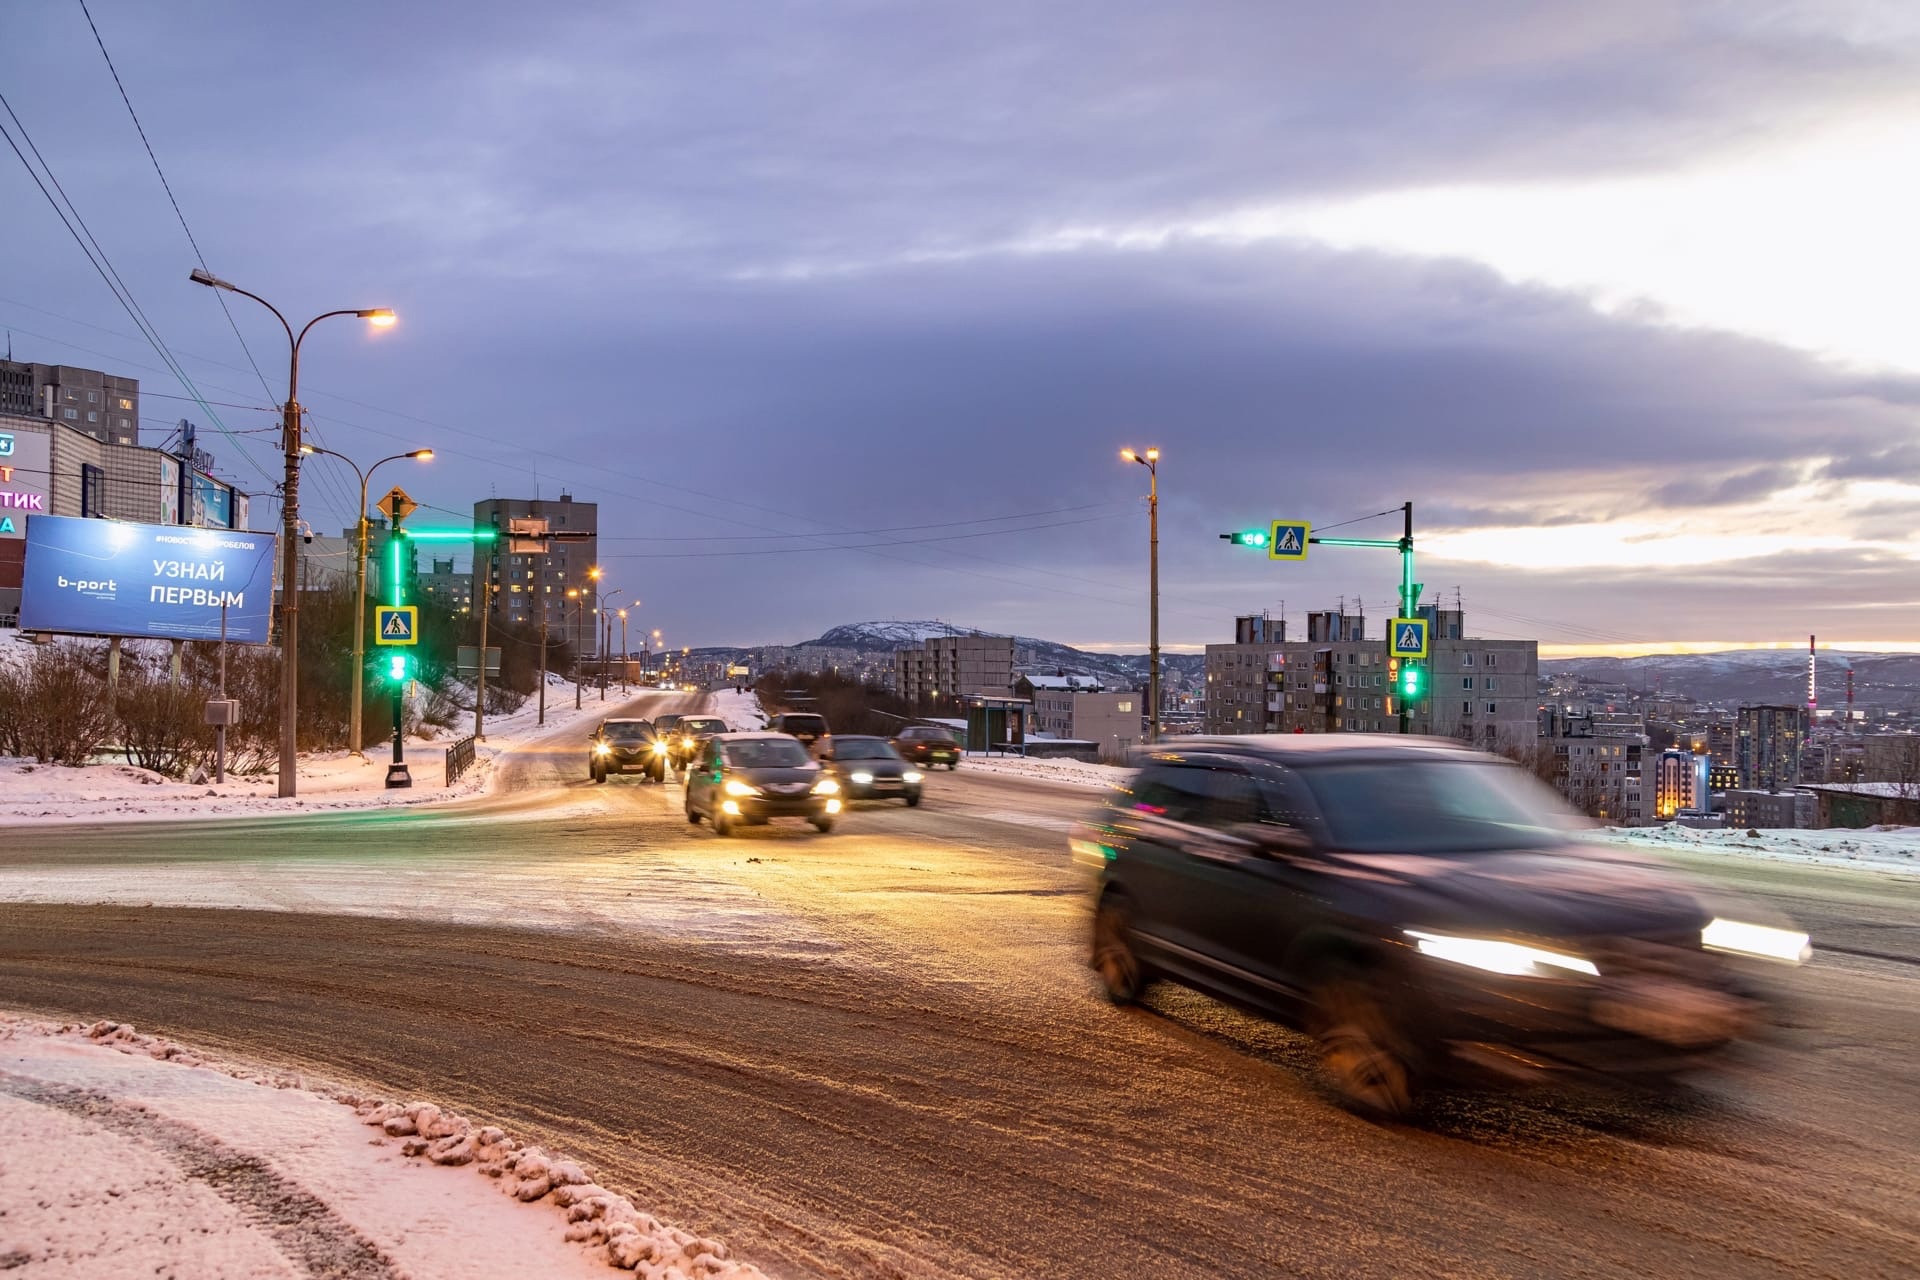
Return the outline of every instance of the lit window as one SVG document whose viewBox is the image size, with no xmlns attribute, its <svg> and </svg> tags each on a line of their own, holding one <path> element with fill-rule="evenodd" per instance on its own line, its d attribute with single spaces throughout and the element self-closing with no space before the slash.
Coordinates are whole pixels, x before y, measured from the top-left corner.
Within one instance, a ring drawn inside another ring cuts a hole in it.
<svg viewBox="0 0 1920 1280">
<path fill-rule="evenodd" d="M 132 399 L 123 397 L 118 400 L 118 409 L 130 411 L 133 407 Z"/>
</svg>

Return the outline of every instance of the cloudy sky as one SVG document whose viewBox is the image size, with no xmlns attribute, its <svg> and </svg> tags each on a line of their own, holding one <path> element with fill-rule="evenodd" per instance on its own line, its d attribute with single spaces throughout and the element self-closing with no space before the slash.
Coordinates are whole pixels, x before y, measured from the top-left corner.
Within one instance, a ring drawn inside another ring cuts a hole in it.
<svg viewBox="0 0 1920 1280">
<path fill-rule="evenodd" d="M 451 524 L 477 497 L 568 493 L 600 504 L 606 572 L 676 644 L 795 641 L 858 618 L 935 618 L 1102 647 L 1144 647 L 1145 475 L 1118 448 L 1162 448 L 1163 639 L 1182 646 L 1228 637 L 1235 612 L 1391 606 L 1399 568 L 1388 552 L 1318 548 L 1304 566 L 1273 565 L 1216 537 L 1281 516 L 1331 525 L 1414 501 L 1428 594 L 1464 600 L 1473 631 L 1591 649 L 1821 640 L 1887 646 L 1920 640 L 1920 254 L 1920 8 L 1900 0 L 1197 4 L 1098 2 L 461 4 L 280 4 L 87 2 L 208 266 L 302 318 L 333 307 L 394 306 L 401 323 L 378 335 L 332 320 L 304 348 L 302 394 L 324 444 L 363 459 L 427 444 L 438 459 L 384 469 Z M 76 0 L 44 0 L 12 15 L 0 91 L 112 262 L 208 408 L 166 371 L 9 150 L 0 152 L 7 265 L 0 309 L 17 357 L 139 375 L 149 441 L 190 415 L 238 484 L 271 493 L 285 338 L 253 302 L 231 300 L 263 386 L 213 293 L 186 282 L 196 260 Z M 351 522 L 350 473 L 311 463 L 302 511 L 325 529 Z M 1392 517 L 1344 530 L 1394 536 Z"/>
</svg>

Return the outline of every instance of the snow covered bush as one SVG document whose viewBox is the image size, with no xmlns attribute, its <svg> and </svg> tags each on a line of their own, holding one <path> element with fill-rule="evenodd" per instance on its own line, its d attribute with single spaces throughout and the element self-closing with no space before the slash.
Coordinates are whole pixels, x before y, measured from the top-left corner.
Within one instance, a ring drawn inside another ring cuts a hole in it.
<svg viewBox="0 0 1920 1280">
<path fill-rule="evenodd" d="M 211 693 L 170 679 L 166 672 L 141 670 L 123 674 L 114 708 L 121 741 L 130 763 L 170 777 L 182 777 L 211 755 L 214 731 L 204 724 L 203 707 Z"/>
<path fill-rule="evenodd" d="M 38 648 L 22 669 L 0 672 L 0 741 L 9 755 L 30 756 L 40 763 L 84 765 L 112 735 L 115 723 L 102 672 L 95 669 L 97 655 L 82 646 L 53 644 Z"/>
</svg>

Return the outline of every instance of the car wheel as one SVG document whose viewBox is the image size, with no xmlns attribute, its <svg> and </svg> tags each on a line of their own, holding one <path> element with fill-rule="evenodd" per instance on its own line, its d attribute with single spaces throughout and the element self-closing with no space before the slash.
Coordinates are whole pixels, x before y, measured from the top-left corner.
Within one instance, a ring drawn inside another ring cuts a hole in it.
<svg viewBox="0 0 1920 1280">
<path fill-rule="evenodd" d="M 835 825 L 833 819 L 812 819 L 812 824 L 819 833 L 824 835 L 830 833 L 833 829 Z"/>
<path fill-rule="evenodd" d="M 690 803 L 686 807 L 685 811 L 687 820 L 689 824 L 698 826 L 700 820 L 700 816 Z"/>
<path fill-rule="evenodd" d="M 732 824 L 729 816 L 722 811 L 716 810 L 711 817 L 711 824 L 714 834 L 723 838 L 732 835 Z"/>
<path fill-rule="evenodd" d="M 1117 893 L 1108 893 L 1102 897 L 1096 911 L 1093 929 L 1092 965 L 1109 1000 L 1116 1005 L 1127 1005 L 1137 1001 L 1150 981 L 1148 971 L 1138 952 L 1131 924 L 1132 911 L 1124 897 Z"/>
<path fill-rule="evenodd" d="M 596 766 L 591 769 L 590 774 L 591 780 L 596 784 L 603 784 L 606 780 L 606 773 L 604 768 Z"/>
<path fill-rule="evenodd" d="M 1414 1098 L 1413 1075 L 1406 1053 L 1375 988 L 1364 973 L 1344 967 L 1331 974 L 1315 988 L 1310 1028 L 1318 1042 L 1321 1069 L 1344 1103 L 1359 1112 L 1379 1118 L 1403 1117 L 1412 1107 Z"/>
<path fill-rule="evenodd" d="M 916 793 L 906 795 L 905 800 L 907 807 L 918 807 L 921 802 L 921 795 Z"/>
</svg>

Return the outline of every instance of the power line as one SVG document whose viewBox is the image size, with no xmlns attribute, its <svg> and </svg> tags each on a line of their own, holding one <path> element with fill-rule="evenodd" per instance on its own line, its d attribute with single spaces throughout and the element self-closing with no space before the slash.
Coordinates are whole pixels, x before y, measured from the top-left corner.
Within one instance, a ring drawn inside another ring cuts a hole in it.
<svg viewBox="0 0 1920 1280">
<path fill-rule="evenodd" d="M 198 389 L 173 356 L 126 286 L 103 249 L 53 173 L 4 94 L 0 92 L 0 104 L 35 158 L 30 163 L 11 132 L 0 124 L 0 131 L 62 223 L 146 339 L 188 391 L 198 398 Z M 226 426 L 204 401 L 199 402 L 216 428 L 226 434 Z M 271 484 L 271 479 L 250 453 L 245 455 Z M 59 194 L 58 200 L 47 186 L 48 181 Z"/>
</svg>

